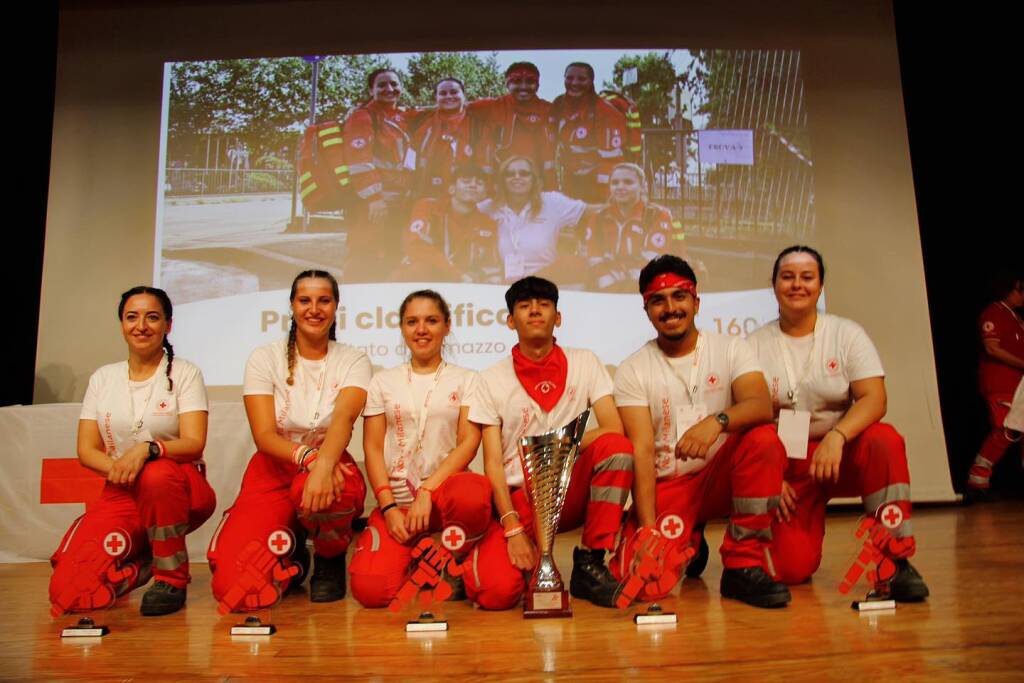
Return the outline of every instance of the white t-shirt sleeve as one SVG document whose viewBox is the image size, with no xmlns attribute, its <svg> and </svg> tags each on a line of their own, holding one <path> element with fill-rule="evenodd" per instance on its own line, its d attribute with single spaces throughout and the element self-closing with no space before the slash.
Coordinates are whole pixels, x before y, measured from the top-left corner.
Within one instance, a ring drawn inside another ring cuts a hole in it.
<svg viewBox="0 0 1024 683">
<path fill-rule="evenodd" d="M 208 411 L 208 397 L 203 377 L 200 370 L 195 365 L 182 363 L 182 371 L 178 374 L 176 365 L 172 363 L 172 375 L 178 375 L 174 381 L 174 390 L 177 396 L 179 414 L 200 411 Z M 157 381 L 166 381 L 166 378 L 157 378 Z"/>
<path fill-rule="evenodd" d="M 753 372 L 762 373 L 762 369 L 754 350 L 746 340 L 737 337 L 730 340 L 730 351 L 729 366 L 732 370 L 732 378 L 735 379 L 745 374 Z"/>
<path fill-rule="evenodd" d="M 342 389 L 352 387 L 366 390 L 370 385 L 373 375 L 372 365 L 369 360 L 368 356 L 360 351 L 359 358 L 354 361 L 348 370 L 342 384 Z"/>
<path fill-rule="evenodd" d="M 473 396 L 481 383 L 479 379 L 479 374 L 474 371 L 468 371 L 465 376 L 461 391 L 462 398 L 461 399 L 460 407 L 472 407 Z"/>
<path fill-rule="evenodd" d="M 243 395 L 274 395 L 273 350 L 276 346 L 265 346 L 256 349 L 252 352 L 246 364 L 243 388 Z"/>
<path fill-rule="evenodd" d="M 617 406 L 622 407 L 649 407 L 649 401 L 645 390 L 637 372 L 637 363 L 628 361 L 619 366 L 616 372 L 614 387 L 614 399 Z"/>
<path fill-rule="evenodd" d="M 80 415 L 80 419 L 97 420 L 97 395 L 99 391 L 99 372 L 97 371 L 91 375 L 85 395 L 83 399 L 82 409 Z"/>
<path fill-rule="evenodd" d="M 586 208 L 586 203 L 580 200 L 570 198 L 563 194 L 558 192 L 545 193 L 544 202 L 552 201 L 556 210 L 555 214 L 557 223 L 560 228 L 572 226 L 578 223 Z"/>
<path fill-rule="evenodd" d="M 477 424 L 488 425 L 497 425 L 501 423 L 500 414 L 496 406 L 485 378 L 481 376 L 476 383 L 469 402 L 470 408 L 469 419 Z"/>
<path fill-rule="evenodd" d="M 382 387 L 381 374 L 374 376 L 369 385 L 367 392 L 367 398 L 363 413 L 364 417 L 376 416 L 385 413 L 385 408 Z"/>
<path fill-rule="evenodd" d="M 873 377 L 883 377 L 885 373 L 878 352 L 865 331 L 860 325 L 852 321 L 846 321 L 844 333 L 844 346 L 847 352 L 846 363 L 848 377 L 851 382 Z"/>
</svg>

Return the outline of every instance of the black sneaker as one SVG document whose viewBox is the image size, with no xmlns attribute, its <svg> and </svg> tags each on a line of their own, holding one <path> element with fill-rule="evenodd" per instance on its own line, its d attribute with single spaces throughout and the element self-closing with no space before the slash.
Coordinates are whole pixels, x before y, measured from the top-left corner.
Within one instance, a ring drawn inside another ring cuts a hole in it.
<svg viewBox="0 0 1024 683">
<path fill-rule="evenodd" d="M 574 597 L 587 600 L 596 605 L 611 608 L 615 608 L 615 600 L 619 585 L 604 562 L 605 550 L 593 550 L 576 547 L 573 552 L 573 567 L 570 583 L 570 594 Z"/>
<path fill-rule="evenodd" d="M 466 600 L 467 596 L 464 580 L 462 575 L 456 576 L 449 574 L 446 568 L 442 573 L 442 580 L 448 583 L 452 589 L 452 593 L 447 599 L 447 601 L 461 601 Z"/>
<path fill-rule="evenodd" d="M 298 540 L 298 546 L 292 556 L 291 561 L 300 568 L 300 573 L 290 581 L 289 588 L 296 588 L 300 586 L 310 574 L 310 570 L 312 559 L 308 548 L 303 540 Z"/>
<path fill-rule="evenodd" d="M 725 597 L 739 600 L 753 606 L 765 608 L 783 607 L 792 599 L 788 587 L 781 583 L 775 581 L 759 567 L 747 567 L 738 569 L 724 569 L 722 574 L 720 588 L 721 594 Z"/>
<path fill-rule="evenodd" d="M 185 605 L 187 593 L 186 589 L 173 586 L 159 579 L 143 595 L 140 610 L 142 616 L 160 616 L 170 614 L 179 610 Z"/>
<path fill-rule="evenodd" d="M 312 602 L 331 602 L 341 600 L 345 595 L 346 587 L 345 554 L 343 553 L 335 557 L 326 558 L 318 554 L 314 555 L 315 560 L 309 588 L 309 597 Z"/>
<path fill-rule="evenodd" d="M 985 503 L 992 502 L 993 498 L 991 490 L 987 488 L 983 489 L 968 486 L 964 491 L 962 499 L 962 504 L 966 506 L 972 505 L 978 503 Z"/>
<path fill-rule="evenodd" d="M 922 601 L 930 595 L 929 589 L 918 571 L 906 559 L 896 560 L 897 572 L 890 581 L 891 597 L 899 602 L 917 602 Z"/>
<path fill-rule="evenodd" d="M 687 566 L 685 570 L 686 577 L 691 578 L 699 578 L 706 567 L 709 557 L 709 547 L 703 532 L 703 524 L 699 530 L 701 535 L 698 551 L 692 560 Z"/>
</svg>

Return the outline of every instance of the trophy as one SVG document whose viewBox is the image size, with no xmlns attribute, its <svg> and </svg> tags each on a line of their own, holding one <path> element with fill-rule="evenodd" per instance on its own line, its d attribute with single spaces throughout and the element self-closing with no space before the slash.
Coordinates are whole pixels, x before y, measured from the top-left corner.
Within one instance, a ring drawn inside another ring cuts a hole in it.
<svg viewBox="0 0 1024 683">
<path fill-rule="evenodd" d="M 524 618 L 563 617 L 571 616 L 568 594 L 553 558 L 553 546 L 572 472 L 590 413 L 589 408 L 559 430 L 536 436 L 522 437 L 517 444 L 523 471 L 525 491 L 532 508 L 534 528 L 539 556 L 539 560 L 527 587 L 524 603 Z"/>
</svg>

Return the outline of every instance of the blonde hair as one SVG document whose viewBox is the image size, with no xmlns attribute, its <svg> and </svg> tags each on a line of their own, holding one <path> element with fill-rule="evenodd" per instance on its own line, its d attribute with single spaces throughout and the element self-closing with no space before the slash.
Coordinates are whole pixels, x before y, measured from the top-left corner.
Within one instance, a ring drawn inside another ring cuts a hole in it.
<svg viewBox="0 0 1024 683">
<path fill-rule="evenodd" d="M 533 161 L 526 156 L 513 155 L 504 160 L 499 167 L 498 176 L 495 182 L 495 192 L 496 206 L 507 206 L 507 189 L 505 183 L 505 175 L 509 166 L 518 161 L 523 161 L 528 165 L 532 180 L 529 196 L 530 208 L 530 218 L 535 218 L 542 208 L 542 197 L 541 193 L 543 185 L 542 179 Z"/>
</svg>

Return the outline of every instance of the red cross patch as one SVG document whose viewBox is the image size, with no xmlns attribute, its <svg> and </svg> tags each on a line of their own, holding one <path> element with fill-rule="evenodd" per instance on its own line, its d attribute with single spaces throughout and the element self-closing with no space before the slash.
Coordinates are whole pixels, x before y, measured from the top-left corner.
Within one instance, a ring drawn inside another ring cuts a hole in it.
<svg viewBox="0 0 1024 683">
<path fill-rule="evenodd" d="M 158 407 L 162 410 L 167 408 L 168 407 L 168 403 L 167 402 L 162 400 L 158 405 Z"/>
<path fill-rule="evenodd" d="M 126 554 L 130 546 L 126 535 L 118 531 L 112 531 L 105 536 L 103 542 L 103 548 L 106 553 L 113 557 L 118 557 Z"/>
<path fill-rule="evenodd" d="M 582 139 L 586 137 L 587 133 L 587 128 L 580 125 L 575 131 L 575 135 L 578 139 Z"/>
<path fill-rule="evenodd" d="M 473 149 L 471 145 L 467 144 L 464 148 L 464 155 L 470 158 L 473 154 Z"/>
<path fill-rule="evenodd" d="M 714 387 L 718 385 L 719 379 L 716 374 L 713 373 L 708 375 L 706 382 L 709 387 Z"/>
<path fill-rule="evenodd" d="M 459 399 L 458 394 L 457 392 L 453 392 L 449 395 L 448 400 L 451 405 L 455 405 L 457 404 Z"/>
<path fill-rule="evenodd" d="M 289 554 L 294 544 L 294 538 L 289 530 L 279 529 L 272 532 L 267 539 L 267 546 L 271 553 L 276 556 L 284 556 Z"/>
<path fill-rule="evenodd" d="M 654 247 L 660 249 L 665 247 L 666 241 L 665 234 L 658 232 L 651 235 L 651 242 Z"/>
<path fill-rule="evenodd" d="M 351 146 L 357 149 L 363 148 L 367 144 L 365 139 L 361 138 L 354 138 L 351 142 Z"/>
<path fill-rule="evenodd" d="M 983 332 L 990 332 L 994 330 L 995 326 L 992 321 L 985 321 L 982 326 Z"/>
<path fill-rule="evenodd" d="M 896 503 L 892 503 L 885 506 L 882 510 L 879 516 L 884 526 L 891 530 L 896 528 L 901 525 L 904 519 L 904 515 L 902 510 Z"/>
<path fill-rule="evenodd" d="M 835 375 L 839 373 L 840 368 L 840 364 L 837 358 L 830 358 L 825 365 L 827 370 L 831 375 Z"/>
<path fill-rule="evenodd" d="M 444 528 L 441 535 L 442 545 L 449 550 L 454 552 L 459 550 L 466 544 L 467 536 L 464 530 L 459 525 L 449 525 Z"/>
<path fill-rule="evenodd" d="M 410 231 L 417 234 L 423 234 L 426 226 L 425 222 L 421 219 L 417 219 L 410 224 Z"/>
<path fill-rule="evenodd" d="M 678 515 L 670 514 L 663 518 L 658 527 L 661 534 L 666 538 L 671 540 L 680 537 L 684 531 L 684 524 L 682 519 Z"/>
<path fill-rule="evenodd" d="M 549 380 L 543 380 L 535 385 L 535 391 L 538 391 L 543 394 L 546 394 L 557 388 L 557 384 Z"/>
</svg>

